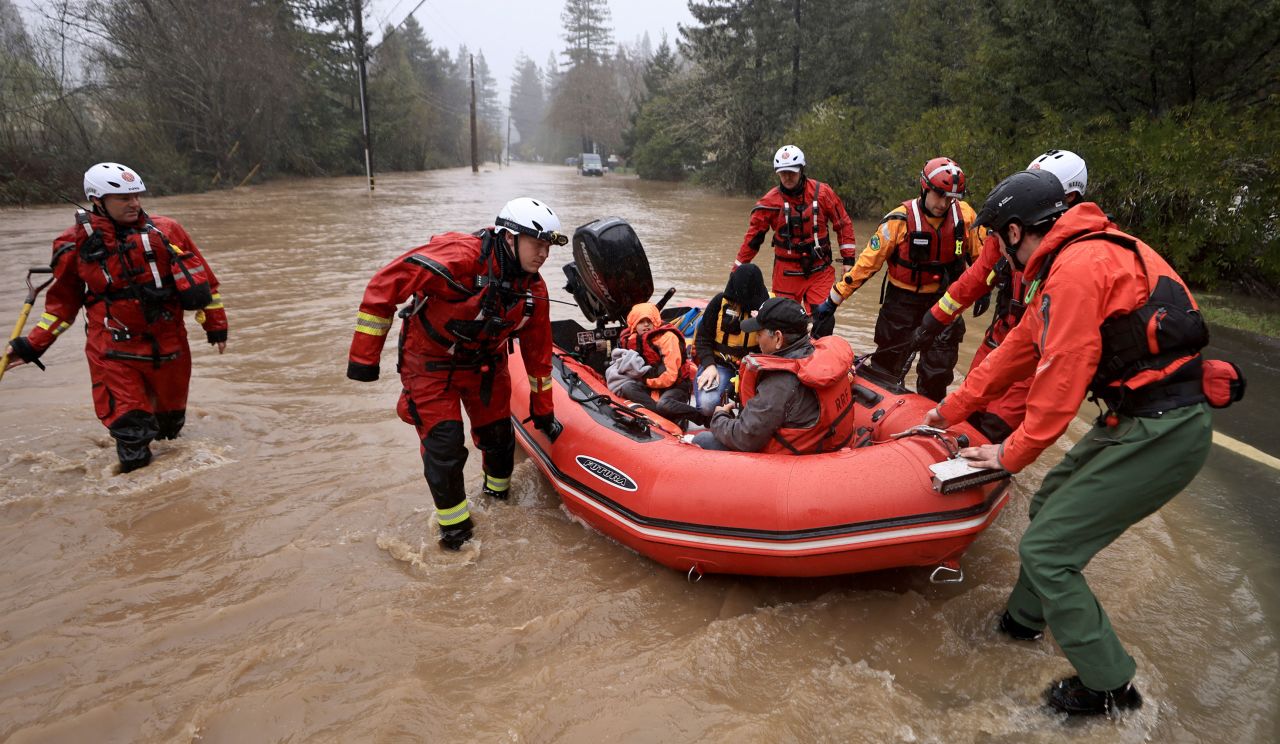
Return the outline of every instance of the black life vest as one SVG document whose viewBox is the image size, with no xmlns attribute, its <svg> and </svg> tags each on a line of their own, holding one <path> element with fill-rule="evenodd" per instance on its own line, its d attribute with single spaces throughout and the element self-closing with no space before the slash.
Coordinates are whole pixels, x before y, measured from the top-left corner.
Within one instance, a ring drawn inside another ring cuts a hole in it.
<svg viewBox="0 0 1280 744">
<path fill-rule="evenodd" d="M 743 332 L 740 327 L 744 312 L 738 304 L 722 297 L 720 311 L 717 317 L 711 351 L 718 359 L 735 368 L 747 354 L 759 350 L 756 334 Z"/>
<path fill-rule="evenodd" d="M 1209 343 L 1208 328 L 1181 279 L 1172 270 L 1153 273 L 1136 238 L 1117 231 L 1105 230 L 1085 233 L 1067 240 L 1045 261 L 1030 288 L 1028 299 L 1047 278 L 1054 259 L 1068 246 L 1084 240 L 1103 240 L 1134 252 L 1142 269 L 1149 293 L 1147 301 L 1134 311 L 1106 319 L 1100 326 L 1102 350 L 1097 369 L 1089 387 L 1093 396 L 1106 402 L 1112 410 L 1131 415 L 1149 415 L 1205 401 L 1202 385 L 1202 361 L 1198 352 Z M 1126 384 L 1141 373 L 1158 370 L 1160 375 L 1136 388 Z"/>
<path fill-rule="evenodd" d="M 401 311 L 402 319 L 417 315 L 422 332 L 438 347 L 433 355 L 443 357 L 440 362 L 427 362 L 427 369 L 462 369 L 488 366 L 501 356 L 503 343 L 526 324 L 534 312 L 534 297 L 527 291 L 534 274 L 514 279 L 503 278 L 504 258 L 492 232 L 483 230 L 473 234 L 481 239 L 480 260 L 486 270 L 470 278 L 454 276 L 444 265 L 429 256 L 415 253 L 404 259 L 444 278 L 453 295 L 415 296 L 415 302 Z M 403 346 L 407 321 L 401 332 L 401 350 Z"/>
</svg>

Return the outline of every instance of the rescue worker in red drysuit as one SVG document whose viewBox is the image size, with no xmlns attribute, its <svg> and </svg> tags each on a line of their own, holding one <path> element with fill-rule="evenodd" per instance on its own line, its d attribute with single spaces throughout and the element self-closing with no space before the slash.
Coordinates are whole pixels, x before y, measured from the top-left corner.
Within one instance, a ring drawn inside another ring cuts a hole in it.
<svg viewBox="0 0 1280 744">
<path fill-rule="evenodd" d="M 675 326 L 662 320 L 660 312 L 656 304 L 645 302 L 634 305 L 627 316 L 627 328 L 618 338 L 619 347 L 639 353 L 650 369 L 643 379 L 625 380 L 616 390 L 616 395 L 640 404 L 673 421 L 690 420 L 700 423 L 706 421 L 690 403 L 696 369 L 688 354 L 683 335 Z"/>
<path fill-rule="evenodd" d="M 473 536 L 474 524 L 468 508 L 463 476 L 468 453 L 464 441 L 461 411 L 465 408 L 471 424 L 471 439 L 483 455 L 483 494 L 505 501 L 514 462 L 514 436 L 510 415 L 511 386 L 506 355 L 507 340 L 518 335 L 531 390 L 530 408 L 535 426 L 553 442 L 562 428 L 553 415 L 551 364 L 552 341 L 547 288 L 538 272 L 553 245 L 566 245 L 559 218 L 550 208 L 535 199 L 519 198 L 505 204 L 492 227 L 470 234 L 451 232 L 435 236 L 425 245 L 412 249 L 378 271 L 368 283 L 357 317 L 346 376 L 356 381 L 372 381 L 378 379 L 380 356 L 398 304 L 411 300 L 399 314 L 402 319 L 397 366 L 404 387 L 397 406 L 398 417 L 417 428 L 427 484 L 434 500 L 442 547 L 457 551 Z"/>
<path fill-rule="evenodd" d="M 122 474 L 144 467 L 151 462 L 150 443 L 155 439 L 176 439 L 184 425 L 192 360 L 184 320 L 184 310 L 195 310 L 209 343 L 224 353 L 229 329 L 217 279 L 187 232 L 175 220 L 143 212 L 139 196 L 147 190 L 138 173 L 118 163 L 102 162 L 85 171 L 84 193 L 92 205 L 92 213 L 77 212 L 76 223 L 54 239 L 51 266 L 56 280 L 47 293 L 44 314 L 31 334 L 12 340 L 11 367 L 30 362 L 44 368 L 39 359 L 84 308 L 86 324 L 86 350 L 96 414 L 115 441 Z"/>
<path fill-rule="evenodd" d="M 974 305 L 974 317 L 980 316 L 990 303 L 992 291 L 997 294 L 996 311 L 969 369 L 971 373 L 1018 323 L 1025 309 L 1022 275 L 1001 252 L 998 239 L 993 235 L 987 235 L 979 258 L 952 284 L 924 318 L 915 333 L 912 348 L 924 349 L 970 305 Z M 1026 397 L 1031 383 L 1029 379 L 1013 383 L 1004 395 L 987 403 L 984 409 L 971 415 L 968 421 L 994 442 L 1001 442 L 1023 421 L 1026 409 Z M 1058 177 L 1064 188 L 1068 207 L 1082 202 L 1087 184 L 1087 167 L 1085 161 L 1073 152 L 1055 149 L 1040 155 L 1029 164 L 1028 170 L 1044 169 Z"/>
<path fill-rule="evenodd" d="M 852 386 L 853 350 L 843 338 L 831 336 L 813 340 L 809 334 L 810 317 L 797 302 L 788 298 L 772 298 L 766 301 L 756 315 L 741 322 L 743 332 L 756 333 L 762 353 L 745 356 L 739 370 L 741 409 L 735 418 L 732 402 L 716 408 L 707 431 L 696 434 L 692 442 L 705 449 L 801 455 L 834 451 L 849 445 L 854 433 Z"/>
<path fill-rule="evenodd" d="M 1020 573 L 997 627 L 1017 640 L 1036 641 L 1046 626 L 1078 674 L 1055 682 L 1045 693 L 1050 706 L 1070 714 L 1107 714 L 1141 705 L 1142 699 L 1132 682 L 1136 667 L 1082 574 L 1094 555 L 1175 496 L 1192 480 L 1207 458 L 1213 429 L 1204 391 L 1204 370 L 1217 363 L 1202 360 L 1199 351 L 1208 342 L 1208 331 L 1184 282 L 1161 256 L 1143 242 L 1118 230 L 1095 203 L 1081 203 L 1067 210 L 1061 181 L 1045 170 L 1028 170 L 1011 175 L 994 188 L 978 218 L 998 236 L 1004 253 L 1026 277 L 1028 312 L 998 347 L 923 422 L 940 428 L 963 420 L 1018 381 L 1031 378 L 1025 419 L 1003 443 L 964 448 L 958 453 L 976 467 L 1020 472 L 1066 431 L 1088 393 L 1108 409 L 1047 475 L 1030 502 L 1030 522 L 1019 544 Z"/>
<path fill-rule="evenodd" d="M 773 295 L 795 299 L 809 309 L 823 302 L 835 278 L 830 231 L 835 233 L 842 262 L 851 267 L 856 257 L 856 241 L 853 224 L 840 198 L 829 185 L 807 177 L 803 152 L 792 144 L 778 149 L 773 162 L 780 184 L 763 196 L 752 209 L 749 226 L 736 257 L 735 267 L 751 262 L 760 249 L 767 233 L 773 232 L 774 263 L 772 277 Z"/>
<path fill-rule="evenodd" d="M 870 359 L 875 368 L 905 377 L 914 330 L 952 282 L 962 274 L 970 261 L 980 255 L 983 237 L 972 227 L 975 217 L 972 207 L 962 200 L 966 189 L 966 176 L 954 161 L 941 157 L 928 161 L 920 173 L 920 194 L 888 213 L 852 267 L 831 287 L 828 298 L 814 310 L 815 336 L 830 333 L 836 308 L 888 262 L 888 266 L 874 338 L 877 348 Z M 934 400 L 941 400 L 952 379 L 965 329 L 963 319 L 958 318 L 921 353 L 918 362 L 917 392 Z"/>
</svg>

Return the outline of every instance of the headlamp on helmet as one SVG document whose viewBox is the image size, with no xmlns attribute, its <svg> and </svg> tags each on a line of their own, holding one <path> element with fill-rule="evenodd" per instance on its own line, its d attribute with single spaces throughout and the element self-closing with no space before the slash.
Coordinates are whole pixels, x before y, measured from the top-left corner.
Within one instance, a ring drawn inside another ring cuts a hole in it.
<svg viewBox="0 0 1280 744">
<path fill-rule="evenodd" d="M 559 246 L 568 244 L 568 236 L 561 233 L 561 223 L 558 217 L 548 206 L 531 198 L 523 197 L 509 201 L 501 210 L 495 221 L 496 232 L 506 231 L 516 234 L 521 234 Z"/>
</svg>

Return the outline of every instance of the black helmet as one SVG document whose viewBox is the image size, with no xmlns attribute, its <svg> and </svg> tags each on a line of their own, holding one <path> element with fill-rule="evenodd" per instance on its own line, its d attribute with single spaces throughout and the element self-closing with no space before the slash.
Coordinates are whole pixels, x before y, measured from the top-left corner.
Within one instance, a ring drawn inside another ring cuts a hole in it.
<svg viewBox="0 0 1280 744">
<path fill-rule="evenodd" d="M 1007 177 L 990 192 L 973 226 L 983 226 L 1000 231 L 1011 222 L 1017 222 L 1024 226 L 1035 225 L 1055 218 L 1067 210 L 1066 197 L 1061 181 L 1048 170 L 1024 170 Z"/>
</svg>

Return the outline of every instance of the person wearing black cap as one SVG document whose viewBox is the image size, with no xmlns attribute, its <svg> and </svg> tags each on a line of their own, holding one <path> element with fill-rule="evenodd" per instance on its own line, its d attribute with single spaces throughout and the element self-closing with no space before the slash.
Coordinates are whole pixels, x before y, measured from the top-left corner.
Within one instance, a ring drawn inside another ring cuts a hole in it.
<svg viewBox="0 0 1280 744">
<path fill-rule="evenodd" d="M 746 355 L 739 369 L 741 409 L 735 417 L 733 403 L 716 407 L 707 431 L 695 435 L 693 443 L 706 449 L 769 453 L 811 454 L 837 450 L 847 445 L 854 434 L 851 397 L 853 350 L 843 338 L 832 336 L 815 340 L 809 337 L 810 317 L 797 302 L 788 298 L 769 298 L 755 316 L 741 322 L 742 332 L 755 333 L 762 353 Z"/>
<path fill-rule="evenodd" d="M 694 337 L 698 368 L 695 396 L 698 410 L 709 418 L 715 406 L 719 405 L 742 360 L 747 354 L 760 350 L 754 334 L 742 331 L 741 324 L 769 298 L 760 268 L 752 264 L 744 264 L 730 274 L 725 290 L 711 298 L 703 312 Z"/>
</svg>

